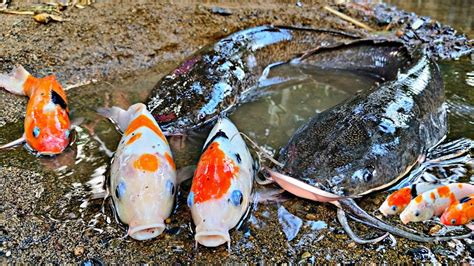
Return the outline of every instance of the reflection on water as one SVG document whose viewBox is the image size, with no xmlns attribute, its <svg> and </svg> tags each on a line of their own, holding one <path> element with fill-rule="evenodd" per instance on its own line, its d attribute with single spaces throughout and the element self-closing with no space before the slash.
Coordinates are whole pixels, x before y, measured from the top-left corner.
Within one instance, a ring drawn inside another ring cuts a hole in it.
<svg viewBox="0 0 474 266">
<path fill-rule="evenodd" d="M 440 21 L 445 24 L 449 25 L 462 32 L 466 33 L 472 37 L 474 30 L 474 5 L 472 0 L 418 0 L 414 1 L 398 0 L 382 0 L 384 2 L 397 6 L 398 8 L 413 12 L 423 16 L 430 16 Z"/>
</svg>

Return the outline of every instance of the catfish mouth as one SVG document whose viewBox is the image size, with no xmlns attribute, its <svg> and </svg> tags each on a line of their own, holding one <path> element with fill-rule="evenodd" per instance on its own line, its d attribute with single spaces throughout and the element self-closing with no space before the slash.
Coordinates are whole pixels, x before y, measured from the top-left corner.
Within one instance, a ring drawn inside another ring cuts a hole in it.
<svg viewBox="0 0 474 266">
<path fill-rule="evenodd" d="M 165 227 L 164 223 L 157 223 L 153 224 L 144 225 L 129 227 L 128 231 L 128 235 L 132 238 L 136 240 L 146 240 L 151 239 L 158 236 L 164 231 Z"/>
<path fill-rule="evenodd" d="M 207 247 L 216 247 L 225 243 L 228 242 L 230 243 L 230 236 L 228 232 L 229 231 L 199 231 L 201 232 L 197 232 L 195 236 L 195 240 L 200 244 Z"/>
</svg>

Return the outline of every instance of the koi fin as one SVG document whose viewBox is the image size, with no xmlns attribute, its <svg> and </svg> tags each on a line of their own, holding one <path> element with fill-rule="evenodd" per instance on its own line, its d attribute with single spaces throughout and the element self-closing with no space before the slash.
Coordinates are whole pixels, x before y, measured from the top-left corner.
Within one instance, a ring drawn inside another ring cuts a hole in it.
<svg viewBox="0 0 474 266">
<path fill-rule="evenodd" d="M 0 74 L 0 88 L 3 88 L 8 91 L 15 94 L 22 95 L 26 95 L 24 88 L 24 85 L 26 81 L 30 75 L 30 73 L 25 70 L 21 65 L 17 65 L 9 75 L 4 74 Z"/>
<path fill-rule="evenodd" d="M 26 140 L 25 141 L 25 136 L 23 135 L 22 137 L 9 143 L 5 144 L 1 146 L 0 145 L 0 150 L 12 148 L 24 143 Z"/>
<path fill-rule="evenodd" d="M 349 225 L 347 219 L 345 212 L 341 209 L 337 208 L 337 217 L 344 230 L 353 241 L 358 244 L 374 244 L 379 242 L 386 238 L 389 234 L 388 232 L 381 236 L 373 239 L 362 239 L 357 236 L 352 230 Z"/>
<path fill-rule="evenodd" d="M 98 108 L 97 111 L 100 115 L 107 118 L 113 122 L 116 126 L 119 131 L 124 132 L 128 126 L 132 117 L 135 113 L 135 110 L 131 110 L 131 108 L 130 107 L 127 111 L 119 107 L 114 106 L 110 108 Z"/>
<path fill-rule="evenodd" d="M 262 168 L 268 173 L 271 179 L 272 179 L 285 190 L 299 197 L 305 198 L 310 200 L 322 202 L 330 202 L 335 201 L 346 198 L 342 196 L 331 193 L 315 187 L 305 183 L 292 177 L 279 173 L 271 170 L 266 167 Z"/>
</svg>

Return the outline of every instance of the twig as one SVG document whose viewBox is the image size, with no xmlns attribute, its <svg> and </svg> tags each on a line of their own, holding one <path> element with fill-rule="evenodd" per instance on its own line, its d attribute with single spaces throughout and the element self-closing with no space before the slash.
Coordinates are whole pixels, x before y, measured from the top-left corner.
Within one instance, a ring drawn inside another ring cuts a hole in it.
<svg viewBox="0 0 474 266">
<path fill-rule="evenodd" d="M 4 10 L 0 10 L 0 13 L 12 14 L 19 15 L 34 15 L 35 13 L 31 11 L 17 11 L 5 9 Z"/>
<path fill-rule="evenodd" d="M 328 6 L 324 6 L 324 9 L 329 12 L 339 17 L 356 25 L 360 27 L 369 31 L 374 31 L 374 29 L 373 29 L 367 25 L 359 21 L 344 14 L 335 10 Z"/>
</svg>

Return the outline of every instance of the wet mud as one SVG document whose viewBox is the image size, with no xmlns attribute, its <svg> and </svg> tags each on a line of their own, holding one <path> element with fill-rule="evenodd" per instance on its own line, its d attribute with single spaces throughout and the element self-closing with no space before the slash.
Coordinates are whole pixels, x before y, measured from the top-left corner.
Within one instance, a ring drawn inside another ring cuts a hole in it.
<svg viewBox="0 0 474 266">
<path fill-rule="evenodd" d="M 389 238 L 376 245 L 357 245 L 350 240 L 336 220 L 336 211 L 332 206 L 301 200 L 287 194 L 281 195 L 286 201 L 254 204 L 252 211 L 239 228 L 231 232 L 232 244 L 230 253 L 225 246 L 216 248 L 195 247 L 190 213 L 185 203 L 191 182 L 184 183 L 180 188 L 174 213 L 167 221 L 167 230 L 158 238 L 143 243 L 124 237 L 125 228 L 116 222 L 108 201 L 89 200 L 90 190 L 99 190 L 110 161 L 96 137 L 111 151 L 117 146 L 120 137 L 109 122 L 95 115 L 95 108 L 112 104 L 125 107 L 135 102 L 144 100 L 159 78 L 173 70 L 180 62 L 200 48 L 240 29 L 265 24 L 306 26 L 342 30 L 363 36 L 369 33 L 322 10 L 323 2 L 298 5 L 293 3 L 247 4 L 146 3 L 140 0 L 136 4 L 124 3 L 118 4 L 98 3 L 83 8 L 69 8 L 63 11 L 66 22 L 39 24 L 29 16 L 0 14 L 0 72 L 7 72 L 16 64 L 22 64 L 32 73 L 39 76 L 55 73 L 64 85 L 92 84 L 70 89 L 68 93 L 72 116 L 86 118 L 77 131 L 77 142 L 64 154 L 52 159 L 34 157 L 22 148 L 0 153 L 0 175 L 2 198 L 0 209 L 0 262 L 100 263 L 203 262 L 221 263 L 238 262 L 347 262 L 442 262 L 451 261 L 472 263 L 473 240 L 457 240 L 444 243 L 422 244 L 398 238 L 395 247 Z M 473 42 L 435 22 L 416 22 L 414 15 L 380 7 L 374 9 L 361 6 L 345 5 L 335 7 L 370 25 L 382 34 L 404 39 L 411 45 L 422 43 L 442 59 L 469 53 Z M 473 127 L 467 122 L 474 117 L 472 110 L 473 94 L 462 89 L 472 73 L 472 61 L 463 59 L 453 64 L 443 63 L 441 67 L 443 77 L 453 84 L 447 92 L 448 104 L 454 107 L 449 120 L 451 138 L 472 137 Z M 277 95 L 238 109 L 232 118 L 243 131 L 261 142 L 268 138 L 268 147 L 279 148 L 305 119 L 297 115 L 280 118 L 283 124 L 289 117 L 295 121 L 280 135 L 257 122 L 245 129 L 246 113 L 266 103 L 284 99 Z M 0 91 L 0 144 L 21 136 L 26 99 Z M 174 148 L 178 167 L 192 164 L 199 156 L 199 148 L 205 137 L 203 133 L 184 149 Z M 323 88 L 315 96 L 336 95 L 332 100 L 321 103 L 320 111 L 348 97 L 352 92 Z M 388 193 L 379 193 L 364 198 L 360 203 L 369 213 L 373 213 Z M 378 236 L 381 232 L 351 223 L 365 237 Z M 436 47 L 440 40 L 430 36 L 434 33 L 446 34 L 442 40 L 447 40 L 442 53 Z M 426 233 L 437 225 L 428 223 L 411 227 Z M 464 174 L 466 181 L 473 175 L 470 167 Z M 281 229 L 299 227 L 297 233 Z M 311 110 L 303 110 L 308 117 L 315 112 Z M 396 218 L 386 220 L 400 226 Z M 281 129 L 282 124 L 274 124 L 273 129 Z M 421 24 L 417 30 L 411 26 Z M 303 104 L 295 101 L 293 105 Z"/>
</svg>

